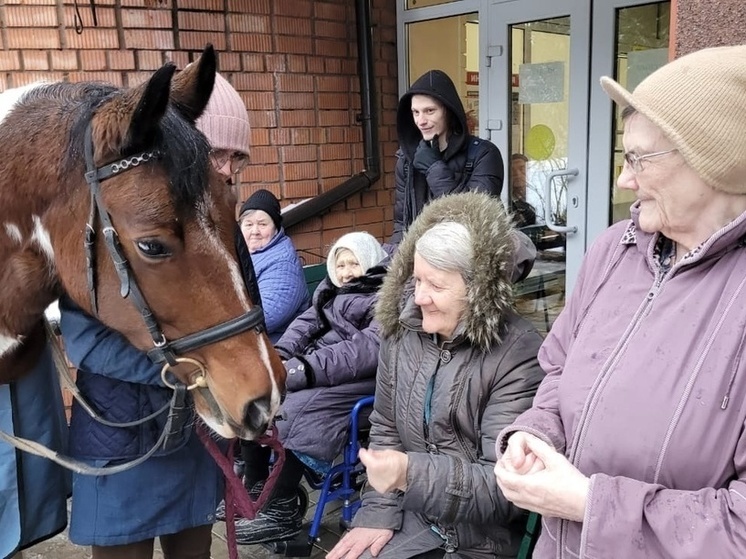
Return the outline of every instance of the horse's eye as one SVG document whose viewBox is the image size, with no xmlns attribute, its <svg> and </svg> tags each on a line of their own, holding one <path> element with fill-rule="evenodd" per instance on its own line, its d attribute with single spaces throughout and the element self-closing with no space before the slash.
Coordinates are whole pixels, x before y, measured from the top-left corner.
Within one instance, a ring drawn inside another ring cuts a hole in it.
<svg viewBox="0 0 746 559">
<path fill-rule="evenodd" d="M 136 245 L 139 251 L 145 256 L 151 258 L 164 258 L 172 255 L 167 248 L 160 242 L 156 240 L 142 240 L 136 241 Z"/>
</svg>

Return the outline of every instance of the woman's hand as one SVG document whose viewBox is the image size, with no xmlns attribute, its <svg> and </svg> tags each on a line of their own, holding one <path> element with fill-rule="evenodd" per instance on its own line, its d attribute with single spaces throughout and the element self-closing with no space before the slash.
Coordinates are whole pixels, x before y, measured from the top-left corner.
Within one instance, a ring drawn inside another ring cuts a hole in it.
<svg viewBox="0 0 746 559">
<path fill-rule="evenodd" d="M 510 436 L 506 450 L 501 459 L 503 465 L 507 471 L 519 474 L 524 474 L 537 472 L 545 468 L 543 463 L 530 449 L 528 442 L 530 440 L 540 440 L 533 435 L 521 431 L 517 431 Z"/>
<path fill-rule="evenodd" d="M 393 536 L 394 532 L 390 529 L 384 529 L 356 527 L 346 533 L 333 549 L 326 555 L 326 559 L 357 559 L 365 551 L 369 549 L 372 556 L 376 557 Z"/>
<path fill-rule="evenodd" d="M 385 493 L 397 490 L 406 491 L 407 481 L 408 456 L 400 451 L 390 450 L 374 450 L 361 448 L 359 452 L 359 458 L 366 468 L 368 482 L 378 493 Z"/>
<path fill-rule="evenodd" d="M 532 460 L 528 458 L 521 464 L 520 460 L 520 452 L 507 458 L 505 454 L 497 463 L 495 469 L 497 483 L 506 498 L 517 506 L 547 516 L 582 522 L 584 518 L 591 479 L 585 476 L 562 455 L 538 438 L 529 435 L 516 443 L 521 445 L 518 449 L 523 448 L 525 456 L 535 455 L 532 467 L 526 465 Z M 514 467 L 518 457 L 518 470 Z M 537 469 L 539 463 L 544 466 Z"/>
</svg>

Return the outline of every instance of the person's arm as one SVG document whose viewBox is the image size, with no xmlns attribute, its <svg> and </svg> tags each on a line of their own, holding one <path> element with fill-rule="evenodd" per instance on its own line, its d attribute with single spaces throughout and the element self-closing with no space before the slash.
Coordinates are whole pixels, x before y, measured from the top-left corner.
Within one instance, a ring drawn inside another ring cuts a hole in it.
<svg viewBox="0 0 746 559">
<path fill-rule="evenodd" d="M 498 488 L 493 470 L 497 459 L 495 448 L 495 435 L 512 423 L 519 414 L 530 408 L 536 390 L 544 375 L 536 358 L 536 354 L 541 343 L 541 335 L 529 330 L 516 337 L 509 347 L 504 349 L 504 355 L 497 367 L 496 380 L 490 394 L 479 426 L 481 446 L 483 453 L 478 462 L 473 463 L 465 456 L 408 452 L 407 486 L 403 499 L 402 508 L 438 518 L 441 523 L 468 522 L 483 524 L 497 523 L 505 524 L 515 519 L 520 512 L 506 499 Z"/>
<path fill-rule="evenodd" d="M 333 344 L 321 347 L 313 352 L 303 355 L 304 366 L 311 367 L 311 375 L 293 375 L 293 382 L 296 386 L 291 386 L 290 375 L 288 379 L 288 390 L 293 391 L 308 388 L 326 386 L 335 386 L 372 377 L 376 374 L 380 341 L 379 334 L 379 327 L 377 321 L 371 321 L 368 326 L 355 334 L 351 339 L 343 340 Z M 289 368 L 300 364 L 297 359 L 290 359 L 286 364 Z M 304 385 L 307 378 L 313 378 L 313 386 Z"/>
<path fill-rule="evenodd" d="M 315 307 L 311 306 L 293 320 L 275 345 L 276 349 L 282 360 L 288 360 L 298 353 L 302 352 L 320 329 L 320 323 L 318 318 L 318 314 Z"/>
<path fill-rule="evenodd" d="M 374 407 L 370 417 L 371 428 L 369 444 L 369 448 L 404 450 L 395 422 L 394 413 L 395 395 L 393 391 L 394 380 L 389 367 L 389 360 L 396 357 L 389 354 L 398 345 L 388 338 L 381 341 L 381 347 L 376 382 L 376 387 Z M 395 493 L 381 494 L 372 489 L 365 492 L 362 496 L 362 504 L 355 516 L 352 524 L 356 527 L 380 528 L 400 530 L 402 522 L 402 514 L 399 495 Z"/>
<path fill-rule="evenodd" d="M 508 438 L 515 432 L 523 431 L 539 438 L 551 446 L 560 453 L 564 454 L 566 444 L 564 427 L 560 415 L 557 394 L 568 351 L 575 340 L 574 332 L 586 305 L 592 302 L 592 292 L 604 278 L 606 267 L 614 255 L 621 234 L 618 228 L 606 233 L 592 245 L 583 260 L 574 289 L 562 311 L 557 318 L 539 351 L 538 359 L 546 375 L 541 384 L 534 399 L 532 407 L 518 417 L 512 425 L 504 429 L 497 438 L 499 456 L 506 450 Z"/>
<path fill-rule="evenodd" d="M 119 333 L 109 328 L 80 309 L 66 297 L 62 297 L 59 304 L 61 313 L 60 326 L 67 356 L 74 366 L 89 372 L 128 382 L 164 386 L 161 379 L 161 366 L 152 363 L 145 353 L 131 345 L 127 339 Z"/>
<path fill-rule="evenodd" d="M 468 181 L 463 185 L 459 185 L 460 181 L 444 160 L 439 160 L 432 165 L 425 174 L 431 198 L 437 198 L 450 193 L 471 191 L 482 192 L 496 196 L 500 195 L 503 186 L 504 172 L 502 157 L 498 148 L 488 140 L 481 140 L 479 150 L 474 163 L 474 167 Z"/>
<path fill-rule="evenodd" d="M 403 235 L 406 230 L 408 225 L 405 221 L 405 216 L 407 179 L 404 171 L 405 165 L 409 165 L 408 173 L 414 172 L 410 164 L 405 162 L 405 157 L 401 151 L 399 151 L 395 169 L 395 193 L 393 218 L 394 226 L 393 232 L 389 240 L 389 244 L 396 245 L 402 240 Z"/>
<path fill-rule="evenodd" d="M 262 271 L 257 278 L 268 334 L 278 332 L 294 318 L 308 298 L 308 292 L 303 275 L 302 269 L 294 254 L 288 254 L 281 252 Z M 289 249 L 294 250 L 291 244 Z"/>
</svg>

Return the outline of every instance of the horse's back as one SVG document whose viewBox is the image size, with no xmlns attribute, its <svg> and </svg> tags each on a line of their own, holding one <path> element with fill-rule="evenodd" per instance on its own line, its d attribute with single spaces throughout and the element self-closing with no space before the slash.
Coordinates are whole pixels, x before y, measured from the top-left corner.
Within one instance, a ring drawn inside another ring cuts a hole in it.
<svg viewBox="0 0 746 559">
<path fill-rule="evenodd" d="M 7 116 L 18 104 L 22 97 L 31 91 L 48 84 L 45 82 L 35 82 L 24 86 L 8 89 L 0 94 L 0 124 L 4 121 Z"/>
</svg>

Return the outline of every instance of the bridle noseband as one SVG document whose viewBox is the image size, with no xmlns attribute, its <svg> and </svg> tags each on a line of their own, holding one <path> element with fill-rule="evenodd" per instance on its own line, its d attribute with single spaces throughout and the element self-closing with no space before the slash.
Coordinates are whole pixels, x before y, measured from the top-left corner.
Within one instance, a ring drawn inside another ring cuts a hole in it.
<svg viewBox="0 0 746 559">
<path fill-rule="evenodd" d="M 101 198 L 100 182 L 160 157 L 158 150 L 146 151 L 100 167 L 95 166 L 91 124 L 89 123 L 85 131 L 84 152 L 86 169 L 85 178 L 90 190 L 91 202 L 84 243 L 86 256 L 87 278 L 93 315 L 98 315 L 95 257 L 96 221 L 100 219 L 105 245 L 111 258 L 120 282 L 120 293 L 123 298 L 129 298 L 141 316 L 153 341 L 153 348 L 146 353 L 152 362 L 163 365 L 162 376 L 170 368 L 185 360 L 179 356 L 206 345 L 218 342 L 252 329 L 259 333 L 265 330 L 264 315 L 260 304 L 256 304 L 245 314 L 172 341 L 167 340 L 139 287 L 121 246 L 119 238 Z M 199 378 L 188 388 L 203 387 L 205 367 L 200 364 L 202 382 Z M 249 293 L 258 293 L 257 285 L 248 285 Z"/>
</svg>

